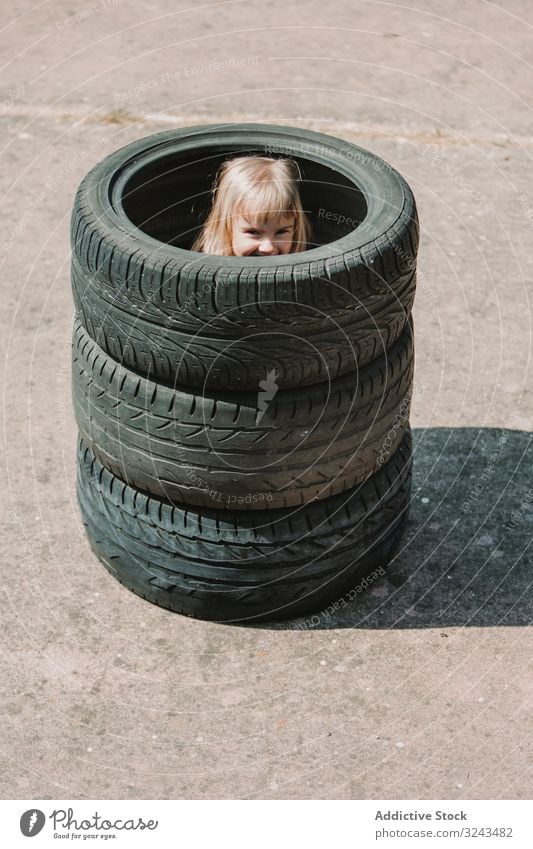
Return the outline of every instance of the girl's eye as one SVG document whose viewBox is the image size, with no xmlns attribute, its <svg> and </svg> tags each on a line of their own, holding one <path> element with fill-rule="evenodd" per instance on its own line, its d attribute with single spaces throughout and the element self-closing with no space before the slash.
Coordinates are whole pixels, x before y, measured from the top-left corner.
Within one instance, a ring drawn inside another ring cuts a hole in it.
<svg viewBox="0 0 533 849">
<path fill-rule="evenodd" d="M 254 229 L 248 228 L 243 231 L 247 234 L 253 235 L 257 235 L 258 231 Z M 288 233 L 290 232 L 292 228 L 287 227 L 277 231 L 277 234 L 283 234 Z"/>
</svg>

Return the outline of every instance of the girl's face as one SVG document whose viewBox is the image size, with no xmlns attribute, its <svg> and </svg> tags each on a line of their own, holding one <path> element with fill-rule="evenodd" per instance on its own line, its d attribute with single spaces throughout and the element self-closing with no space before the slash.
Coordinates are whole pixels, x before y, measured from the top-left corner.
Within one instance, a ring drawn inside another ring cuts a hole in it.
<svg viewBox="0 0 533 849">
<path fill-rule="evenodd" d="M 289 253 L 292 245 L 295 222 L 294 216 L 273 218 L 261 227 L 256 227 L 244 216 L 240 215 L 235 218 L 232 237 L 232 248 L 234 256 L 272 256 Z"/>
</svg>

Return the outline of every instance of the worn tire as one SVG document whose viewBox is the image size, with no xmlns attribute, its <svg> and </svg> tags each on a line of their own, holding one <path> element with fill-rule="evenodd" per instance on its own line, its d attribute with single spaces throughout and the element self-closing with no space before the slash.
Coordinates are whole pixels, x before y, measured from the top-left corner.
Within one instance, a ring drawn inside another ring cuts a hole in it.
<svg viewBox="0 0 533 849">
<path fill-rule="evenodd" d="M 290 127 L 256 124 L 202 125 L 167 131 L 134 142 L 105 158 L 88 173 L 76 192 L 71 221 L 72 283 L 75 306 L 88 332 L 111 356 L 151 379 L 209 388 L 253 390 L 269 368 L 276 367 L 280 388 L 309 384 L 340 376 L 368 363 L 398 338 L 410 313 L 415 289 L 419 223 L 413 194 L 401 176 L 379 157 L 353 144 L 331 136 Z M 286 154 L 297 160 L 304 175 L 301 191 L 303 204 L 313 224 L 314 240 L 307 251 L 269 258 L 213 256 L 189 250 L 208 208 L 211 186 L 217 167 L 229 154 L 254 151 Z"/>
<path fill-rule="evenodd" d="M 224 332 L 206 324 L 198 331 L 188 329 L 185 321 L 169 320 L 164 328 L 143 316 L 124 321 L 122 308 L 100 299 L 96 292 L 84 284 L 73 269 L 73 291 L 77 313 L 91 337 L 114 358 L 144 376 L 157 380 L 200 388 L 245 391 L 256 389 L 272 368 L 276 370 L 279 388 L 289 388 L 331 380 L 353 371 L 372 361 L 397 340 L 411 311 L 414 297 L 414 275 L 406 279 L 398 290 L 371 296 L 355 306 L 315 314 L 305 323 L 303 317 L 288 319 L 281 329 L 276 321 L 276 330 L 270 330 L 272 323 L 267 318 L 246 328 L 234 326 Z"/>
<path fill-rule="evenodd" d="M 353 600 L 365 585 L 363 578 L 371 582 L 383 572 L 394 553 L 408 515 L 411 483 L 411 434 L 408 428 L 398 449 L 381 469 L 361 486 L 325 500 L 314 502 L 292 511 L 282 510 L 256 512 L 177 507 L 131 488 L 99 463 L 80 437 L 78 445 L 77 495 L 85 528 L 93 551 L 115 578 L 142 597 L 165 608 L 191 616 L 223 622 L 245 623 L 289 618 L 322 609 L 337 599 Z"/>
<path fill-rule="evenodd" d="M 81 434 L 100 462 L 125 481 L 145 492 L 187 504 L 220 508 L 274 509 L 303 504 L 313 499 L 323 499 L 350 488 L 368 478 L 382 461 L 386 441 L 398 443 L 408 423 L 414 362 L 412 329 L 409 323 L 392 349 L 355 373 L 331 381 L 295 389 L 281 389 L 262 404 L 257 393 L 210 391 L 183 387 L 175 388 L 142 377 L 113 360 L 90 338 L 79 321 L 75 322 L 73 338 L 72 381 L 74 413 Z"/>
</svg>

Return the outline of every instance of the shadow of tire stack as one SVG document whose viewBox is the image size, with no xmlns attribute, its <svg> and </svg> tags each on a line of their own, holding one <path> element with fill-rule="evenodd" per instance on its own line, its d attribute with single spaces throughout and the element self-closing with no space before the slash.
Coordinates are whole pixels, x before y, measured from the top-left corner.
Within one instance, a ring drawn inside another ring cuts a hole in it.
<svg viewBox="0 0 533 849">
<path fill-rule="evenodd" d="M 409 510 L 412 459 L 409 414 L 415 360 L 411 311 L 415 291 L 418 224 L 414 197 L 401 175 L 376 156 L 337 138 L 294 128 L 255 124 L 186 127 L 142 139 L 108 156 L 87 174 L 76 193 L 71 223 L 73 293 L 76 310 L 73 334 L 72 391 L 78 429 L 77 494 L 89 541 L 97 557 L 120 582 L 150 602 L 187 615 L 224 622 L 244 623 L 287 618 L 318 611 L 339 599 L 351 599 L 386 568 L 399 543 Z M 247 152 L 292 156 L 303 171 L 301 199 L 313 225 L 315 247 L 304 252 L 268 258 L 207 256 L 188 249 L 207 210 L 213 177 L 223 157 Z"/>
</svg>

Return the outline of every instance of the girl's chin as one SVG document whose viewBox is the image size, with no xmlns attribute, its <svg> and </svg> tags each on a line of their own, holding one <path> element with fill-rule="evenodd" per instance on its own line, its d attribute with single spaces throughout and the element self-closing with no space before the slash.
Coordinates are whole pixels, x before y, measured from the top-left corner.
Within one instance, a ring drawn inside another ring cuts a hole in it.
<svg viewBox="0 0 533 849">
<path fill-rule="evenodd" d="M 241 254 L 235 253 L 232 255 L 237 256 L 242 256 L 259 257 L 263 257 L 267 258 L 271 256 L 276 256 L 280 255 L 281 251 L 280 253 L 272 254 L 263 254 L 258 251 L 254 251 L 256 252 L 249 253 L 245 253 Z"/>
</svg>

